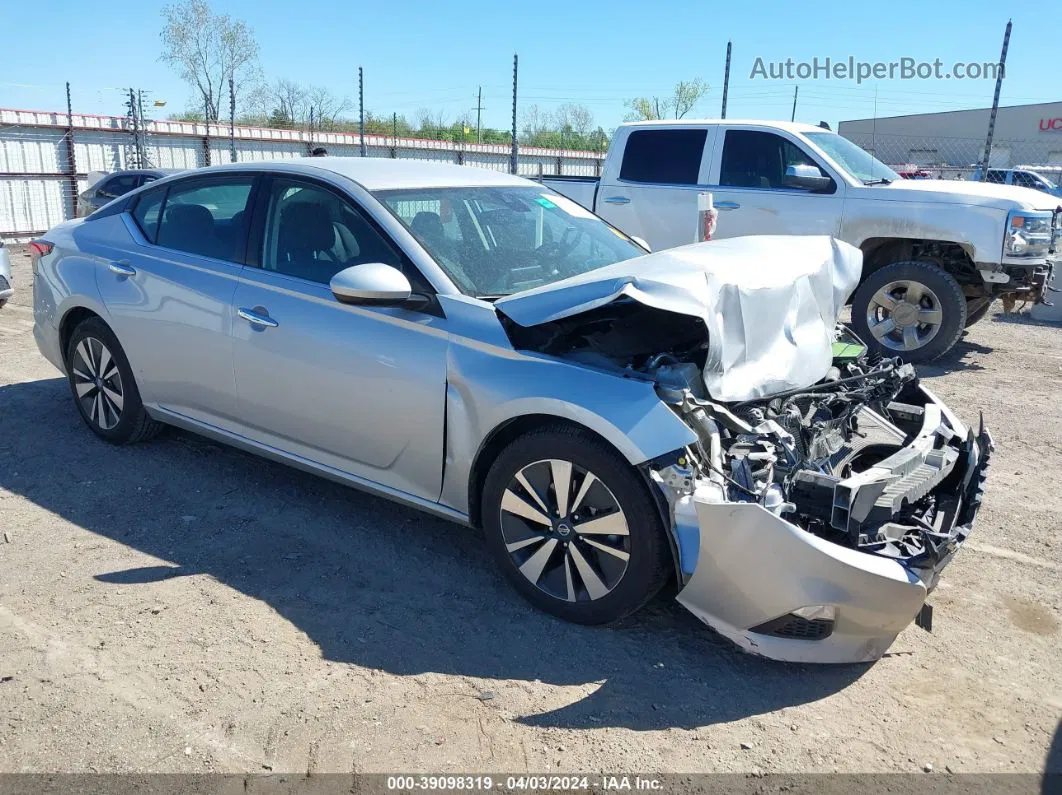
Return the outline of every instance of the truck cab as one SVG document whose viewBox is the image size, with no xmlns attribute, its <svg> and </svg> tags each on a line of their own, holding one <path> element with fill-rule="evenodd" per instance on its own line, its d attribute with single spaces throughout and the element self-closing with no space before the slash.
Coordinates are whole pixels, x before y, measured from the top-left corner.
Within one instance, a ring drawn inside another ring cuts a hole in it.
<svg viewBox="0 0 1062 795">
<path fill-rule="evenodd" d="M 1048 252 L 1055 244 L 1062 207 L 1047 193 L 1015 186 L 940 180 L 907 180 L 852 142 L 824 128 L 799 123 L 725 120 L 632 122 L 617 129 L 599 180 L 545 179 L 545 184 L 587 206 L 628 234 L 644 239 L 654 250 L 692 243 L 696 238 L 698 193 L 711 192 L 720 215 L 716 237 L 775 234 L 834 236 L 862 249 L 864 260 L 862 281 L 852 298 L 853 326 L 866 342 L 884 353 L 915 362 L 937 358 L 952 347 L 966 327 L 983 318 L 994 299 L 1040 301 L 1048 273 Z"/>
</svg>

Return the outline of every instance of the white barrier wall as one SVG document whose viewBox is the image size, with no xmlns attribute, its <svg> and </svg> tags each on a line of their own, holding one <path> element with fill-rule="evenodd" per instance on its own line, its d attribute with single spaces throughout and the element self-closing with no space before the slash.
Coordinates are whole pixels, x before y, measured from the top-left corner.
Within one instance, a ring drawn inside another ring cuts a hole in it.
<svg viewBox="0 0 1062 795">
<path fill-rule="evenodd" d="M 167 121 L 149 121 L 146 129 L 134 134 L 127 118 L 62 113 L 0 109 L 0 237 L 22 239 L 41 232 L 74 215 L 74 196 L 87 188 L 89 174 L 139 167 L 192 168 L 232 161 L 228 125 Z M 361 139 L 356 133 L 314 133 L 312 139 L 307 131 L 235 127 L 233 144 L 238 163 L 307 156 L 313 146 L 326 146 L 330 155 L 358 157 L 361 153 Z M 366 157 L 407 158 L 453 163 L 509 172 L 509 145 L 464 143 L 373 135 L 365 135 Z M 534 178 L 547 175 L 599 176 L 604 153 L 530 147 L 519 147 L 518 174 Z"/>
</svg>

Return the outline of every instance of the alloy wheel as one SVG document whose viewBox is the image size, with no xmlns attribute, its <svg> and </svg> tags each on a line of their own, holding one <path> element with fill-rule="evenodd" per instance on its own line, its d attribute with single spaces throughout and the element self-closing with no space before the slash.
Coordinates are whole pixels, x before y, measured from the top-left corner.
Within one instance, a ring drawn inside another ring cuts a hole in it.
<svg viewBox="0 0 1062 795">
<path fill-rule="evenodd" d="M 109 430 L 115 427 L 121 419 L 124 403 L 124 394 L 122 380 L 116 360 L 103 342 L 93 337 L 85 337 L 76 346 L 72 360 L 72 370 L 77 398 L 86 416 L 102 430 Z"/>
<path fill-rule="evenodd" d="M 940 300 L 930 288 L 918 281 L 898 280 L 886 284 L 871 297 L 867 310 L 867 325 L 875 339 L 886 348 L 896 351 L 914 351 L 926 345 L 939 333 L 943 318 Z"/>
<path fill-rule="evenodd" d="M 627 570 L 631 550 L 628 523 L 619 502 L 609 488 L 591 472 L 565 460 L 550 459 L 531 463 L 517 472 L 503 493 L 500 522 L 506 549 L 522 575 L 539 589 L 553 597 L 568 602 L 582 602 L 600 599 L 614 590 Z"/>
</svg>

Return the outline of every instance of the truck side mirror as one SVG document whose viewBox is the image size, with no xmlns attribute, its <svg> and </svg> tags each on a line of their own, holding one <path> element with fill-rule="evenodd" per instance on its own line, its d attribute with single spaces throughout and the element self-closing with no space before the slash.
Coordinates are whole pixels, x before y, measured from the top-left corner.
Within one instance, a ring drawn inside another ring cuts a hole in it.
<svg viewBox="0 0 1062 795">
<path fill-rule="evenodd" d="M 828 190 L 833 183 L 831 178 L 824 175 L 817 166 L 806 164 L 797 164 L 787 166 L 782 182 L 784 187 L 814 191 Z"/>
</svg>

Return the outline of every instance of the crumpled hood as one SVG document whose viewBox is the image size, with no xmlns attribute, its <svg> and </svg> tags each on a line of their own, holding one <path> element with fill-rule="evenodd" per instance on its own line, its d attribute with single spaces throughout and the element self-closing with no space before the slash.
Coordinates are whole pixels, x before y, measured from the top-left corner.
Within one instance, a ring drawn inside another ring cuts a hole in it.
<svg viewBox="0 0 1062 795">
<path fill-rule="evenodd" d="M 534 326 L 574 316 L 619 300 L 632 300 L 650 307 L 702 319 L 708 331 L 709 349 L 703 375 L 708 394 L 722 402 L 750 400 L 816 383 L 825 376 L 832 362 L 831 350 L 837 316 L 861 278 L 862 251 L 848 244 L 826 236 L 753 236 L 694 244 L 623 261 L 594 271 L 497 300 L 494 307 L 520 326 Z"/>
</svg>

